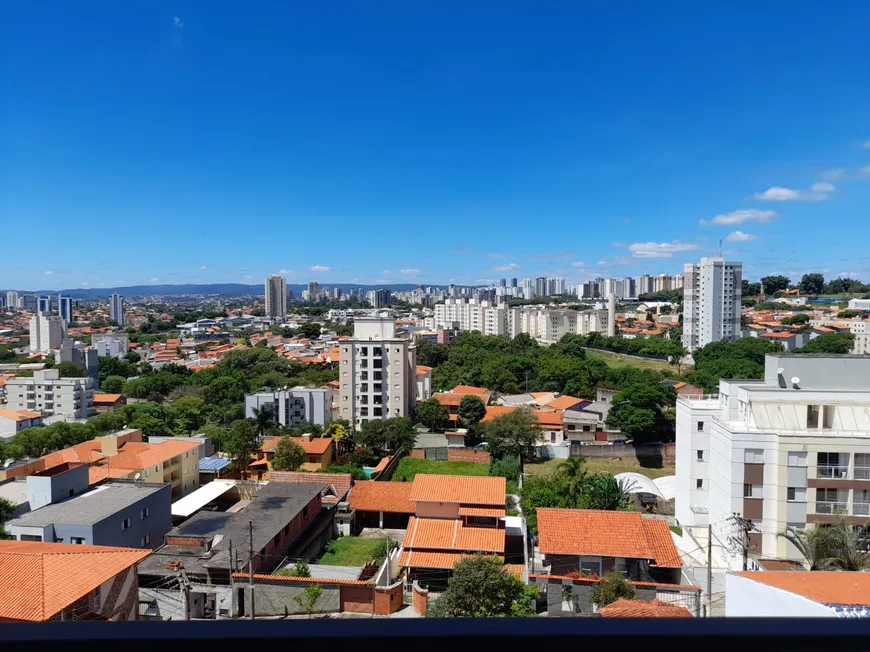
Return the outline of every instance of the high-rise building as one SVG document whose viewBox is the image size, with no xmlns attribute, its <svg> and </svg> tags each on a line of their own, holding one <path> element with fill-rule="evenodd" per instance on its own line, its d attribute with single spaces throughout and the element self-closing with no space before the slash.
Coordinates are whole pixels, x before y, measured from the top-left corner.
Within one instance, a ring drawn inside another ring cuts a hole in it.
<svg viewBox="0 0 870 652">
<path fill-rule="evenodd" d="M 651 293 L 654 291 L 654 283 L 653 278 L 649 275 L 641 275 L 635 279 L 636 291 L 638 296 Z"/>
<path fill-rule="evenodd" d="M 621 298 L 625 299 L 634 298 L 637 296 L 635 282 L 633 278 L 629 277 L 625 277 L 622 281 L 622 291 Z"/>
<path fill-rule="evenodd" d="M 95 389 L 99 387 L 99 375 L 98 371 L 99 361 L 99 355 L 97 349 L 85 346 L 82 342 L 74 341 L 72 338 L 64 337 L 58 350 L 55 355 L 55 359 L 56 363 L 71 362 L 86 368 L 88 377 L 93 381 L 93 386 Z"/>
<path fill-rule="evenodd" d="M 111 295 L 109 304 L 110 320 L 116 322 L 118 326 L 124 327 L 125 323 L 124 298 L 116 292 Z"/>
<path fill-rule="evenodd" d="M 65 334 L 65 323 L 59 316 L 47 315 L 43 313 L 38 313 L 30 318 L 29 331 L 30 342 L 29 343 L 29 348 L 31 352 L 38 352 L 47 353 L 60 346 Z"/>
<path fill-rule="evenodd" d="M 780 534 L 790 528 L 798 531 L 835 522 L 842 517 L 855 524 L 865 524 L 870 515 L 870 358 L 861 356 L 767 354 L 763 380 L 720 380 L 717 395 L 678 397 L 676 407 L 676 466 L 675 509 L 678 522 L 704 535 L 707 525 L 712 526 L 714 543 L 731 549 L 731 568 L 742 568 L 744 533 L 741 523 L 749 522 L 748 542 L 750 555 L 804 561 L 802 554 Z"/>
<path fill-rule="evenodd" d="M 312 281 L 308 283 L 309 300 L 314 301 L 318 300 L 317 299 L 319 283 L 315 281 Z"/>
<path fill-rule="evenodd" d="M 366 293 L 367 300 L 373 309 L 382 309 L 390 306 L 392 302 L 392 294 L 389 290 L 382 289 L 378 290 L 372 290 Z"/>
<path fill-rule="evenodd" d="M 553 289 L 552 294 L 556 296 L 560 296 L 566 293 L 566 281 L 564 277 L 558 277 L 553 279 Z"/>
<path fill-rule="evenodd" d="M 59 415 L 68 418 L 83 419 L 95 415 L 96 411 L 93 404 L 93 382 L 91 378 L 61 378 L 58 369 L 35 370 L 32 377 L 17 376 L 8 380 L 6 384 L 8 407 L 14 411 L 26 410 L 39 411 L 45 416 Z"/>
<path fill-rule="evenodd" d="M 499 281 L 499 287 L 503 288 L 506 287 L 507 283 L 507 282 L 506 278 L 501 278 Z"/>
<path fill-rule="evenodd" d="M 37 312 L 44 314 L 50 313 L 52 309 L 51 306 L 51 299 L 49 295 L 40 295 L 38 299 Z"/>
<path fill-rule="evenodd" d="M 515 277 L 514 277 L 510 279 L 510 287 L 514 288 L 518 287 L 518 279 Z"/>
<path fill-rule="evenodd" d="M 287 296 L 286 279 L 280 275 L 273 275 L 265 279 L 264 290 L 265 288 L 265 313 L 267 317 L 278 319 L 284 318 L 287 313 Z"/>
<path fill-rule="evenodd" d="M 416 350 L 409 340 L 396 336 L 394 318 L 358 317 L 354 321 L 354 335 L 351 339 L 342 341 L 339 354 L 340 365 L 339 390 L 340 418 L 349 420 L 357 430 L 368 420 L 410 416 L 416 402 Z"/>
<path fill-rule="evenodd" d="M 6 307 L 10 309 L 20 309 L 19 297 L 18 293 L 14 291 L 8 291 L 6 294 Z"/>
<path fill-rule="evenodd" d="M 692 263 L 684 265 L 683 345 L 690 351 L 703 347 L 710 343 L 722 340 L 733 341 L 740 333 L 742 262 L 727 262 L 721 258 L 702 258 L 700 263 Z"/>
<path fill-rule="evenodd" d="M 537 277 L 535 280 L 535 296 L 540 297 L 548 296 L 549 292 L 548 283 L 548 279 L 545 277 Z"/>
<path fill-rule="evenodd" d="M 72 297 L 63 295 L 58 295 L 58 310 L 59 316 L 63 319 L 65 323 L 69 324 L 73 322 L 73 302 Z"/>
</svg>

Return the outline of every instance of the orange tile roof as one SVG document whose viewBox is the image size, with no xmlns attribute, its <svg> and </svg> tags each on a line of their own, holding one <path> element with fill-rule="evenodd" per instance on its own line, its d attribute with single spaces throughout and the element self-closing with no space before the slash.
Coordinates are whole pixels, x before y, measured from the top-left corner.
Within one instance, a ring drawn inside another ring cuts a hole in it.
<svg viewBox="0 0 870 652">
<path fill-rule="evenodd" d="M 464 395 L 456 393 L 435 393 L 432 397 L 442 405 L 446 407 L 457 407 L 459 406 Z"/>
<path fill-rule="evenodd" d="M 802 596 L 819 603 L 845 605 L 870 605 L 870 573 L 862 572 L 834 571 L 745 571 L 734 573 L 739 576 Z"/>
<path fill-rule="evenodd" d="M 561 428 L 563 424 L 563 415 L 561 411 L 539 410 L 534 410 L 533 413 L 537 419 L 539 427 L 556 427 Z"/>
<path fill-rule="evenodd" d="M 490 391 L 486 388 L 470 386 L 458 385 L 453 388 L 452 392 L 459 394 L 468 394 L 481 395 Z"/>
<path fill-rule="evenodd" d="M 759 336 L 765 338 L 784 339 L 788 339 L 795 336 L 795 333 L 789 332 L 773 332 L 769 333 L 764 333 Z"/>
<path fill-rule="evenodd" d="M 118 401 L 124 395 L 120 394 L 93 394 L 93 400 L 95 404 L 104 403 L 113 403 Z"/>
<path fill-rule="evenodd" d="M 371 475 L 373 476 L 381 473 L 387 467 L 389 463 L 392 458 L 390 457 L 383 457 L 373 469 L 372 468 Z"/>
<path fill-rule="evenodd" d="M 364 511 L 378 511 L 414 514 L 416 510 L 415 504 L 409 500 L 414 483 L 366 481 L 356 481 L 349 497 L 349 504 L 354 509 Z"/>
<path fill-rule="evenodd" d="M 400 557 L 399 565 L 405 567 L 411 567 L 437 569 L 451 569 L 461 560 L 475 556 L 465 553 L 449 553 L 405 550 Z"/>
<path fill-rule="evenodd" d="M 656 525 L 647 526 L 639 513 L 596 510 L 537 508 L 540 551 L 545 554 L 562 554 L 636 558 L 649 559 L 658 564 L 657 554 L 661 556 L 662 565 L 678 565 L 679 556 L 671 538 L 669 545 L 660 526 Z"/>
<path fill-rule="evenodd" d="M 633 600 L 622 598 L 600 609 L 599 613 L 603 617 L 644 618 L 689 618 L 693 617 L 687 608 L 678 605 L 668 604 L 657 599 L 651 601 Z"/>
<path fill-rule="evenodd" d="M 16 411 L 8 409 L 0 409 L 0 417 L 11 419 L 17 422 L 40 417 L 40 413 L 24 410 Z"/>
<path fill-rule="evenodd" d="M 655 519 L 642 519 L 644 533 L 652 551 L 656 566 L 661 567 L 682 568 L 682 563 L 679 554 L 673 541 L 673 537 L 666 521 Z"/>
<path fill-rule="evenodd" d="M 115 576 L 147 557 L 152 551 L 115 547 L 36 542 L 0 541 L 0 619 L 31 621 L 46 621 Z"/>
<path fill-rule="evenodd" d="M 482 420 L 482 422 L 490 421 L 495 418 L 511 412 L 517 408 L 510 406 L 505 406 L 497 405 L 495 406 L 487 406 L 485 415 Z"/>
<path fill-rule="evenodd" d="M 474 516 L 497 517 L 505 517 L 506 513 L 506 508 L 496 507 L 470 506 L 460 506 L 459 513 L 460 516 Z"/>
<path fill-rule="evenodd" d="M 413 549 L 503 553 L 505 549 L 505 530 L 497 528 L 466 526 L 461 519 L 419 518 L 412 516 L 409 521 L 402 547 L 409 549 Z"/>
<path fill-rule="evenodd" d="M 579 577 L 575 575 L 570 576 L 566 575 L 555 575 L 536 573 L 529 573 L 529 579 L 542 579 L 563 581 L 567 580 L 575 583 L 590 584 L 594 584 L 602 581 L 602 578 L 584 577 Z M 632 585 L 638 587 L 660 587 L 680 589 L 684 591 L 690 590 L 701 592 L 701 587 L 694 585 L 673 584 L 661 582 L 649 582 L 629 580 Z"/>
<path fill-rule="evenodd" d="M 526 569 L 523 564 L 504 564 L 505 571 L 513 575 L 522 576 Z"/>
<path fill-rule="evenodd" d="M 416 375 L 425 375 L 426 373 L 430 373 L 433 369 L 432 367 L 421 365 L 417 365 L 416 368 Z"/>
<path fill-rule="evenodd" d="M 302 447 L 306 454 L 313 455 L 322 455 L 328 451 L 332 444 L 333 440 L 329 437 L 313 437 L 309 442 L 300 437 L 291 437 L 290 439 L 301 447 Z M 265 438 L 261 446 L 262 452 L 274 452 L 281 437 Z"/>
<path fill-rule="evenodd" d="M 563 395 L 556 399 L 547 403 L 546 402 L 547 407 L 562 410 L 568 409 L 584 402 L 584 399 L 577 398 L 567 395 Z"/>
<path fill-rule="evenodd" d="M 409 497 L 411 501 L 442 502 L 497 506 L 504 506 L 506 502 L 506 482 L 504 477 L 496 476 L 458 476 L 427 474 L 417 474 L 412 484 L 413 488 Z"/>
</svg>

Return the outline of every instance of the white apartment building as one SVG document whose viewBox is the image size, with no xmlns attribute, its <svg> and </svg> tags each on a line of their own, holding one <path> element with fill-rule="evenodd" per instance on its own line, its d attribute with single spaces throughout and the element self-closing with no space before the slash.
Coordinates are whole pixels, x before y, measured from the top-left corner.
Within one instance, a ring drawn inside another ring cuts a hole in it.
<svg viewBox="0 0 870 652">
<path fill-rule="evenodd" d="M 122 358 L 129 352 L 129 338 L 126 333 L 114 332 L 105 333 L 93 334 L 91 338 L 91 347 L 97 350 L 98 357 L 107 357 Z"/>
<path fill-rule="evenodd" d="M 39 313 L 32 316 L 29 323 L 29 333 L 30 339 L 29 348 L 31 352 L 38 352 L 47 353 L 59 347 L 65 335 L 66 330 L 64 320 L 58 316 L 50 316 Z"/>
<path fill-rule="evenodd" d="M 854 298 L 849 300 L 848 305 L 848 309 L 853 310 L 859 310 L 866 311 L 870 310 L 870 299 L 864 299 Z"/>
<path fill-rule="evenodd" d="M 686 264 L 684 268 L 683 345 L 690 351 L 703 347 L 712 342 L 723 340 L 732 341 L 738 337 L 740 332 L 742 263 L 728 262 L 721 258 L 702 258 L 700 263 Z"/>
<path fill-rule="evenodd" d="M 284 318 L 287 313 L 287 291 L 285 278 L 279 275 L 273 275 L 265 279 L 264 287 L 265 291 L 265 316 L 278 319 Z"/>
<path fill-rule="evenodd" d="M 308 388 L 301 386 L 287 388 L 274 391 L 267 391 L 250 394 L 245 396 L 245 418 L 254 418 L 254 408 L 258 408 L 267 404 L 271 405 L 277 423 L 282 426 L 292 427 L 304 422 L 311 423 L 326 427 L 332 420 L 332 390 L 327 388 Z"/>
<path fill-rule="evenodd" d="M 339 417 L 350 421 L 358 429 L 368 420 L 410 416 L 416 404 L 416 349 L 409 340 L 396 335 L 395 322 L 392 318 L 374 317 L 361 317 L 354 320 L 354 337 L 341 342 L 339 357 L 340 362 Z"/>
<path fill-rule="evenodd" d="M 35 370 L 32 377 L 14 377 L 6 381 L 6 394 L 9 409 L 16 411 L 25 410 L 41 412 L 43 416 L 61 416 L 67 419 L 84 419 L 97 414 L 93 404 L 93 380 L 89 378 L 60 378 L 60 372 L 56 369 Z"/>
<path fill-rule="evenodd" d="M 124 327 L 125 325 L 124 298 L 116 292 L 110 296 L 109 307 L 110 319 L 116 322 L 118 326 Z"/>
<path fill-rule="evenodd" d="M 8 291 L 6 294 L 6 307 L 12 309 L 16 309 L 20 308 L 19 296 L 17 292 L 13 291 Z"/>
<path fill-rule="evenodd" d="M 748 535 L 749 553 L 768 558 L 802 559 L 800 553 L 780 535 L 788 527 L 799 529 L 834 522 L 843 514 L 856 525 L 870 521 L 870 358 L 859 356 L 793 355 L 766 355 L 764 380 L 721 380 L 718 396 L 678 397 L 676 423 L 676 517 L 683 526 L 711 525 L 715 540 L 730 550 L 734 569 L 742 566 L 743 538 L 734 518 L 735 514 L 752 521 L 753 531 Z"/>
</svg>

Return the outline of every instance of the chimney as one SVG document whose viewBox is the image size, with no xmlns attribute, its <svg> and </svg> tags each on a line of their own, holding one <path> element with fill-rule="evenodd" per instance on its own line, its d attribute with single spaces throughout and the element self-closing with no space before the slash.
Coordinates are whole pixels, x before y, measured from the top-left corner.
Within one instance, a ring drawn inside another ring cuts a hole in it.
<svg viewBox="0 0 870 652">
<path fill-rule="evenodd" d="M 100 438 L 101 450 L 102 454 L 106 456 L 113 456 L 118 454 L 118 439 L 117 435 L 112 434 Z"/>
<path fill-rule="evenodd" d="M 303 443 L 310 443 L 311 441 L 312 435 L 309 433 L 302 435 L 300 438 Z"/>
<path fill-rule="evenodd" d="M 614 337 L 616 334 L 616 298 L 614 293 L 610 293 L 608 300 L 608 316 L 607 333 L 608 337 Z"/>
</svg>

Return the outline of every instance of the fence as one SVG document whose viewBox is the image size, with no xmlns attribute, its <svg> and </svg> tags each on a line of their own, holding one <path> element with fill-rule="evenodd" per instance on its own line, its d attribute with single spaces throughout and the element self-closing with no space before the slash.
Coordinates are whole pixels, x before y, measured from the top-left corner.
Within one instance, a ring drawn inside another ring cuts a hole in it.
<svg viewBox="0 0 870 652">
<path fill-rule="evenodd" d="M 645 444 L 636 446 L 629 444 L 620 444 L 606 445 L 590 444 L 588 445 L 571 445 L 570 450 L 570 457 L 599 458 L 616 458 L 634 460 L 642 466 L 657 468 L 664 466 L 672 466 L 675 462 L 675 444 Z"/>
<path fill-rule="evenodd" d="M 488 452 L 465 448 L 459 448 L 437 447 L 438 448 L 413 449 L 409 452 L 409 456 L 413 458 L 424 459 L 439 461 L 468 462 L 484 464 L 490 464 L 490 455 Z"/>
</svg>

